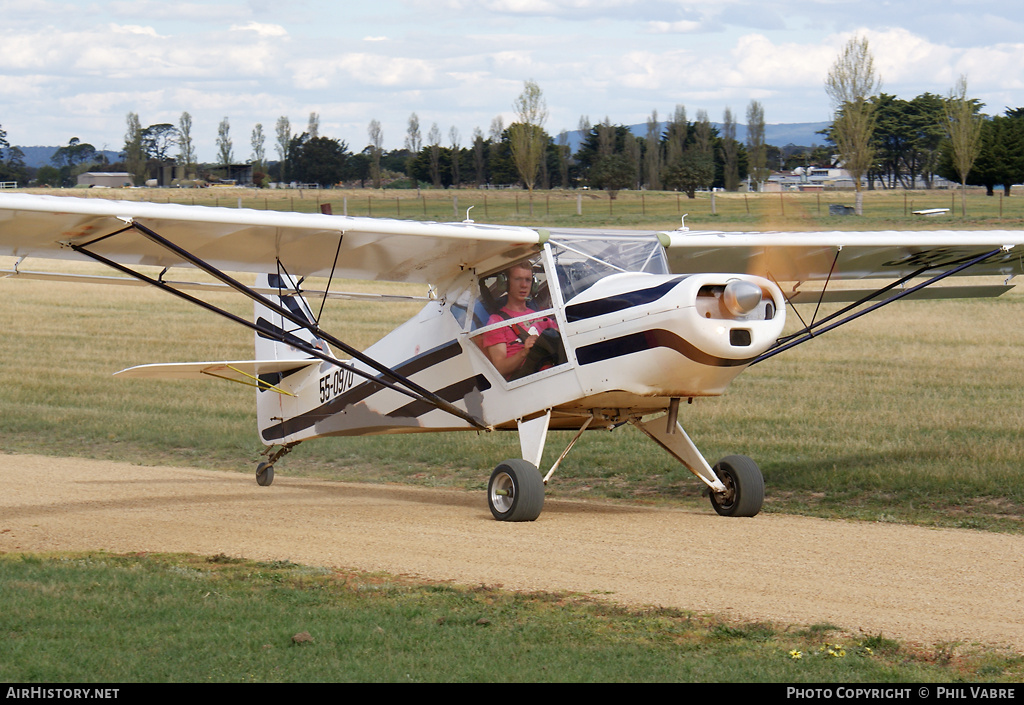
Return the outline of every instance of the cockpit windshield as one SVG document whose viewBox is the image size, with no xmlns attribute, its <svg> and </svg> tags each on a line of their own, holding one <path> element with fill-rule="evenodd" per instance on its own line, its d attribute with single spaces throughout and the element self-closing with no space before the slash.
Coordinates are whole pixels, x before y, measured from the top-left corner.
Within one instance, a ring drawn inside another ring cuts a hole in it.
<svg viewBox="0 0 1024 705">
<path fill-rule="evenodd" d="M 558 235 L 553 233 L 549 242 L 564 302 L 568 301 L 584 291 L 601 279 L 612 274 L 627 272 L 645 272 L 655 274 L 668 274 L 669 270 L 663 247 L 655 236 L 648 238 L 639 238 L 632 236 L 603 235 L 599 237 L 572 235 Z"/>
<path fill-rule="evenodd" d="M 609 234 L 588 235 L 572 232 L 552 233 L 547 242 L 547 250 L 479 276 L 476 287 L 467 288 L 456 295 L 449 310 L 493 367 L 511 384 L 537 374 L 556 373 L 569 363 L 561 325 L 565 323 L 557 307 L 577 296 L 605 277 L 625 273 L 669 274 L 664 249 L 655 235 L 644 237 Z"/>
</svg>

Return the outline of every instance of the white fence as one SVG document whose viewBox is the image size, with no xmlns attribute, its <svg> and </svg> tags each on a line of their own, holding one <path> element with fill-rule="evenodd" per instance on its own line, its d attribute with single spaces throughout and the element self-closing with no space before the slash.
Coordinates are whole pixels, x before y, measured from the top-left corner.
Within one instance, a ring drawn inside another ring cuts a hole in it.
<svg viewBox="0 0 1024 705">
<path fill-rule="evenodd" d="M 7 182 L 0 182 L 0 189 L 17 189 L 17 181 L 9 181 Z"/>
</svg>

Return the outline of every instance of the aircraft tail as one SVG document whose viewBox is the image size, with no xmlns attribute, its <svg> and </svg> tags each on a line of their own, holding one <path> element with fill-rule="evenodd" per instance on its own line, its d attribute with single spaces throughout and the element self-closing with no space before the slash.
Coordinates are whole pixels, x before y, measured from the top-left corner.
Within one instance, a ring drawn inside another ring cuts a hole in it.
<svg viewBox="0 0 1024 705">
<path fill-rule="evenodd" d="M 259 291 L 273 291 L 265 296 L 298 317 L 311 323 L 315 323 L 315 318 L 305 298 L 297 292 L 298 287 L 295 281 L 289 274 L 262 274 L 257 277 L 255 288 Z M 303 342 L 331 354 L 328 344 L 312 333 L 257 302 L 254 306 L 254 320 L 261 329 L 285 334 L 285 338 Z M 306 355 L 294 346 L 269 337 L 258 331 L 255 336 L 255 356 L 257 360 L 292 360 Z"/>
<path fill-rule="evenodd" d="M 258 427 L 262 442 L 269 445 L 293 442 L 312 432 L 308 430 L 301 432 L 281 431 L 289 419 L 307 412 L 316 402 L 303 392 L 320 376 L 320 361 L 286 341 L 301 342 L 333 355 L 327 343 L 308 330 L 257 302 L 254 306 L 254 319 L 259 329 L 255 335 L 255 359 L 265 365 L 277 361 L 300 361 L 308 358 L 309 364 L 292 367 L 290 371 L 261 376 L 261 381 L 278 389 L 264 388 L 259 391 L 257 397 Z M 272 301 L 301 319 L 312 323 L 316 320 L 305 298 L 297 292 L 297 283 L 288 275 L 262 274 L 257 277 L 255 288 Z M 264 331 L 274 331 L 275 338 L 268 337 Z M 276 339 L 283 333 L 284 341 Z"/>
</svg>

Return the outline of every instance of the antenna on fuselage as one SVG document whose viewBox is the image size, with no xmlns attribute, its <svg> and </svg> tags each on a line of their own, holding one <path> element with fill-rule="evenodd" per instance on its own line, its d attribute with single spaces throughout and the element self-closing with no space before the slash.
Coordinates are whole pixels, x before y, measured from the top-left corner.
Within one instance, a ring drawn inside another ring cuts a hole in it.
<svg viewBox="0 0 1024 705">
<path fill-rule="evenodd" d="M 470 218 L 470 212 L 474 206 L 470 206 L 467 210 L 466 213 L 466 217 L 463 222 L 466 223 L 474 223 L 475 221 Z"/>
</svg>

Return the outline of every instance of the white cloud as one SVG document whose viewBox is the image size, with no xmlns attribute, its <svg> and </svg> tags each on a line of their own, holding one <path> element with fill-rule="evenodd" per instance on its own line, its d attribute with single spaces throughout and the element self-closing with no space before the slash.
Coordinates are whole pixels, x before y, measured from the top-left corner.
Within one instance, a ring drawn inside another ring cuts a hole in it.
<svg viewBox="0 0 1024 705">
<path fill-rule="evenodd" d="M 359 53 L 351 53 L 325 59 L 304 59 L 290 63 L 294 83 L 305 90 L 322 90 L 330 88 L 340 88 L 349 83 L 390 88 L 398 88 L 430 85 L 435 80 L 436 68 L 432 63 L 424 59 L 386 56 L 381 54 Z"/>
<path fill-rule="evenodd" d="M 160 36 L 153 27 L 134 25 L 123 25 L 111 24 L 109 28 L 113 32 L 117 34 L 142 35 L 156 38 Z"/>
<path fill-rule="evenodd" d="M 605 11 L 627 8 L 642 7 L 645 3 L 641 0 L 409 0 L 409 4 L 435 12 L 439 6 L 451 11 L 471 15 L 484 16 L 492 14 L 519 16 L 566 17 L 580 17 L 590 20 L 601 18 Z M 657 0 L 663 4 L 664 0 Z"/>
<path fill-rule="evenodd" d="M 760 87 L 772 86 L 780 89 L 787 86 L 806 86 L 812 84 L 822 88 L 828 68 L 834 60 L 837 51 L 827 43 L 801 44 L 789 42 L 776 44 L 763 34 L 752 34 L 741 37 L 731 52 L 737 72 L 735 76 L 749 86 Z"/>
<path fill-rule="evenodd" d="M 653 34 L 681 34 L 692 33 L 702 31 L 705 27 L 704 23 L 692 20 L 680 20 L 678 21 L 651 21 L 647 23 L 647 31 Z"/>
<path fill-rule="evenodd" d="M 0 65 L 4 72 L 43 71 L 50 67 L 56 67 L 70 58 L 69 54 L 66 50 L 64 43 L 55 43 L 51 44 L 41 43 L 42 37 L 38 35 L 26 34 L 6 34 L 0 36 Z"/>
<path fill-rule="evenodd" d="M 243 25 L 234 25 L 230 27 L 230 31 L 238 31 L 253 32 L 262 37 L 288 37 L 289 33 L 285 28 L 277 24 L 266 24 L 253 21 Z"/>
<path fill-rule="evenodd" d="M 210 3 L 206 2 L 167 2 L 163 0 L 103 0 L 85 6 L 94 13 L 103 13 L 120 18 L 139 18 L 151 22 L 189 22 L 208 27 L 222 22 L 237 21 L 240 16 L 250 14 L 243 5 L 233 2 Z M 65 3 L 67 12 L 77 13 L 82 11 L 81 3 Z"/>
</svg>

